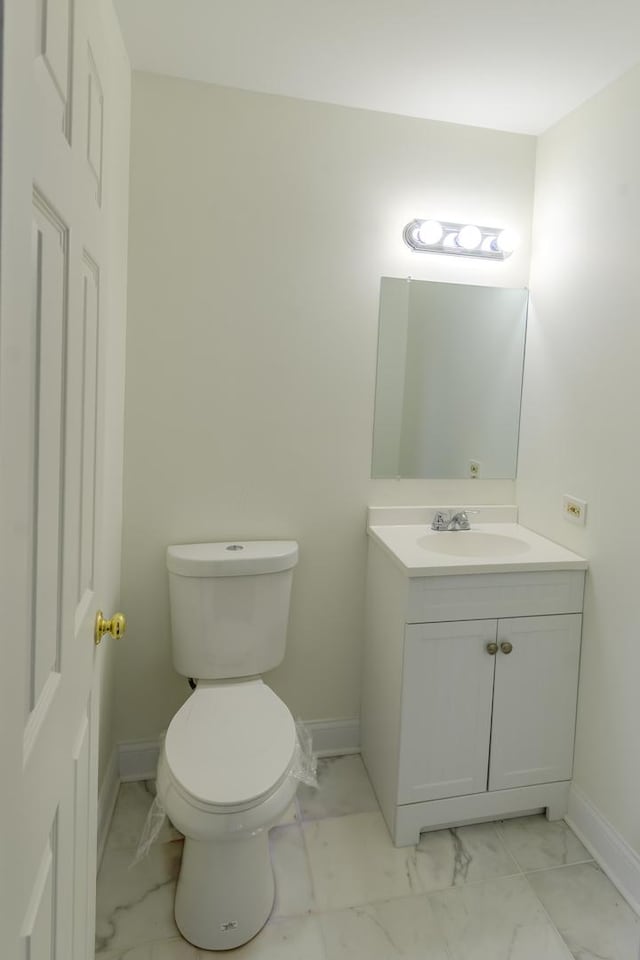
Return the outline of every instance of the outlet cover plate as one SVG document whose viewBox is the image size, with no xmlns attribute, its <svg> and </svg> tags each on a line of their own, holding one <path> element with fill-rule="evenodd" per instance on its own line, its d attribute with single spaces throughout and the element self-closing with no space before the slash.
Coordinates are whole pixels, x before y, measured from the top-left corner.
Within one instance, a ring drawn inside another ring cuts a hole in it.
<svg viewBox="0 0 640 960">
<path fill-rule="evenodd" d="M 563 495 L 563 516 L 571 522 L 583 526 L 586 524 L 587 502 L 571 495 Z"/>
</svg>

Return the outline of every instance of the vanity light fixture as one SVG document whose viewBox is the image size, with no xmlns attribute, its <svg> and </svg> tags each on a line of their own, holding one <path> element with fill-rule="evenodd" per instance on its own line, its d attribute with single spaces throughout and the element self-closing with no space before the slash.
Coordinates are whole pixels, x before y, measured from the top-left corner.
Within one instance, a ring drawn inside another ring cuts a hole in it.
<svg viewBox="0 0 640 960">
<path fill-rule="evenodd" d="M 498 260 L 503 260 L 510 256 L 518 242 L 513 230 L 442 221 L 415 219 L 405 226 L 403 234 L 405 242 L 413 249 L 420 252 L 442 253 Z"/>
</svg>

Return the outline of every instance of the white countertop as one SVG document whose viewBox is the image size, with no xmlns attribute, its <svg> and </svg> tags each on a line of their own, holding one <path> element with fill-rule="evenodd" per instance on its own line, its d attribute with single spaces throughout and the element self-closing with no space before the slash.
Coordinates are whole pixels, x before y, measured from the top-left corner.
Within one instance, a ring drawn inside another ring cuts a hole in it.
<svg viewBox="0 0 640 960">
<path fill-rule="evenodd" d="M 369 536 L 376 541 L 406 575 L 413 577 L 555 570 L 586 570 L 589 564 L 584 558 L 514 522 L 474 523 L 471 517 L 471 531 L 434 532 L 427 523 L 394 523 L 370 524 L 367 531 Z M 441 539 L 439 546 L 456 551 L 463 542 L 450 538 L 477 538 L 472 547 L 478 545 L 479 555 L 468 555 L 444 552 L 431 548 L 443 537 L 448 538 L 448 542 Z M 499 541 L 500 556 L 482 554 L 482 537 L 487 535 L 511 539 Z"/>
</svg>

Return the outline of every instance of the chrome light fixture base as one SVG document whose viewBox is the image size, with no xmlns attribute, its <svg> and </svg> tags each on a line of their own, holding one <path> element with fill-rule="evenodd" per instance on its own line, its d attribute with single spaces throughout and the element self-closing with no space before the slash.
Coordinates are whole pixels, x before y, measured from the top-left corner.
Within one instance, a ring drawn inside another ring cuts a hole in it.
<svg viewBox="0 0 640 960">
<path fill-rule="evenodd" d="M 404 227 L 403 238 L 409 247 L 419 252 L 444 254 L 495 260 L 504 260 L 511 256 L 515 244 L 511 232 L 503 229 L 469 224 L 419 219 L 415 219 Z M 421 238 L 421 231 L 429 237 L 428 242 Z M 441 235 L 435 239 L 438 233 L 437 226 L 441 227 Z"/>
</svg>

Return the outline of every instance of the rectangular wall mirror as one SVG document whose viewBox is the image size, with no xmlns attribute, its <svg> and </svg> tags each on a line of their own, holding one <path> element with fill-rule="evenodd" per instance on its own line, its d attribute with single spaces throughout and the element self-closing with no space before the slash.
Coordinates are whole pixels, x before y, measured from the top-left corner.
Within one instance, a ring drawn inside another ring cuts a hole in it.
<svg viewBox="0 0 640 960">
<path fill-rule="evenodd" d="M 372 478 L 399 478 L 456 479 L 475 476 L 485 479 L 515 478 L 516 471 L 528 296 L 528 290 L 389 278 L 381 279 L 372 469 Z"/>
</svg>

